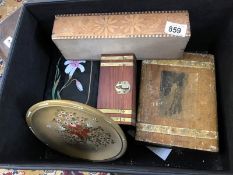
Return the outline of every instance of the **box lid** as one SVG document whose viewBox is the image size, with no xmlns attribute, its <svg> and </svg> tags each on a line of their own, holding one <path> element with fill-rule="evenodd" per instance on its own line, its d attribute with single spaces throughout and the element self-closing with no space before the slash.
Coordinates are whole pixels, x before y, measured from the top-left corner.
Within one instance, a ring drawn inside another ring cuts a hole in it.
<svg viewBox="0 0 233 175">
<path fill-rule="evenodd" d="M 124 38 L 147 37 L 171 37 L 172 35 L 165 31 L 166 26 L 167 22 L 170 22 L 179 24 L 183 24 L 187 26 L 187 28 L 184 36 L 190 36 L 189 16 L 188 11 L 146 11 L 142 12 L 127 12 L 105 13 L 76 14 L 60 15 L 56 16 L 54 25 L 52 39 L 74 39 L 97 38 Z"/>
</svg>

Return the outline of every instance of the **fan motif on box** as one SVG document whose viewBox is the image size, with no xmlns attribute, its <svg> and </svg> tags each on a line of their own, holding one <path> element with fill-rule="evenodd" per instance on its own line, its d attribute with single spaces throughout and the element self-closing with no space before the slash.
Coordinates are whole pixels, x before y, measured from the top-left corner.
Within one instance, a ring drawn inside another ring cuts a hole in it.
<svg viewBox="0 0 233 175">
<path fill-rule="evenodd" d="M 122 13 L 116 14 L 112 13 L 106 14 L 100 14 L 72 15 L 71 20 L 76 21 L 72 23 L 73 28 L 65 29 L 59 37 L 66 37 L 67 32 L 72 34 L 76 38 L 118 38 L 141 37 L 150 37 L 154 36 L 156 30 L 156 35 L 167 35 L 164 31 L 165 24 L 163 20 L 159 19 L 159 13 L 157 18 L 157 12 L 146 12 L 144 13 Z M 63 15 L 59 15 L 55 18 L 63 17 Z M 173 17 L 168 14 L 167 14 L 173 21 Z"/>
<path fill-rule="evenodd" d="M 144 23 L 145 20 L 136 15 L 130 15 L 124 16 L 124 20 L 119 20 L 119 16 L 117 15 L 113 16 L 104 16 L 104 17 L 100 19 L 98 18 L 93 22 L 94 24 L 94 28 L 95 29 L 91 28 L 95 34 L 102 36 L 101 35 L 107 36 L 108 35 L 115 35 L 117 31 L 118 35 L 123 34 L 130 34 L 132 35 L 136 33 L 141 33 L 145 24 Z"/>
</svg>

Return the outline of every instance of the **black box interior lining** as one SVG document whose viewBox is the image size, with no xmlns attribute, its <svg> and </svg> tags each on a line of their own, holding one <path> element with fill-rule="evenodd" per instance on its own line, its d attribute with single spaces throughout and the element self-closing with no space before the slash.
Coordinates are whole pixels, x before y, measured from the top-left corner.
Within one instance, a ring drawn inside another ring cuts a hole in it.
<svg viewBox="0 0 233 175">
<path fill-rule="evenodd" d="M 115 172 L 154 173 L 197 173 L 201 171 L 202 174 L 230 172 L 233 170 L 233 131 L 233 67 L 233 15 L 230 14 L 233 9 L 233 2 L 229 1 L 217 1 L 211 0 L 207 1 L 193 0 L 188 1 L 174 0 L 152 1 L 153 0 L 139 1 L 86 1 L 64 2 L 26 4 L 23 9 L 5 72 L 0 93 L 0 167 L 9 167 L 51 169 L 56 168 L 109 171 Z M 206 52 L 214 54 L 216 58 L 216 71 L 220 146 L 220 153 L 212 153 L 182 149 L 174 149 L 172 153 L 165 162 L 158 158 L 141 143 L 135 141 L 128 135 L 129 148 L 124 156 L 116 161 L 104 163 L 91 163 L 86 161 L 70 158 L 50 149 L 38 140 L 35 137 L 28 128 L 25 119 L 25 115 L 28 108 L 35 103 L 43 100 L 48 82 L 49 71 L 55 58 L 56 60 L 61 54 L 51 40 L 52 27 L 55 14 L 75 13 L 104 12 L 123 11 L 144 11 L 147 10 L 189 10 L 190 14 L 191 28 L 192 36 L 187 47 L 187 51 L 198 52 Z"/>
</svg>

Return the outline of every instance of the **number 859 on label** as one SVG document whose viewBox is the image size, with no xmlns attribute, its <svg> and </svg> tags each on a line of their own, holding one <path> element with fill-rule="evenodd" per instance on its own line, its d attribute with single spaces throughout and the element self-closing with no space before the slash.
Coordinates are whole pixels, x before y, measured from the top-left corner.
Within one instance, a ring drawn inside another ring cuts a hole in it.
<svg viewBox="0 0 233 175">
<path fill-rule="evenodd" d="M 175 34 L 177 33 L 177 34 L 181 33 L 181 28 L 179 27 L 173 26 L 169 26 L 169 32 L 171 32 Z"/>
<path fill-rule="evenodd" d="M 176 36 L 180 36 L 185 37 L 187 29 L 187 25 L 183 24 L 174 23 L 167 21 L 165 28 L 165 33 L 174 35 Z"/>
</svg>

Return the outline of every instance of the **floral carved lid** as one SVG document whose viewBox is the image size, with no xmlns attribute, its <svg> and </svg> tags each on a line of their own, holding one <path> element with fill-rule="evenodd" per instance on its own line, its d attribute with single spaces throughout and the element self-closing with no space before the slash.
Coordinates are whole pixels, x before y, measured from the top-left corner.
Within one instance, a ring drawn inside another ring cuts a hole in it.
<svg viewBox="0 0 233 175">
<path fill-rule="evenodd" d="M 33 105 L 28 111 L 26 115 L 26 120 L 29 127 L 34 134 L 43 142 L 48 146 L 60 152 L 72 157 L 85 159 L 95 161 L 108 161 L 117 159 L 123 155 L 127 146 L 127 142 L 124 134 L 119 125 L 118 125 L 112 120 L 104 114 L 96 109 L 81 103 L 65 100 L 47 100 Z"/>
</svg>

